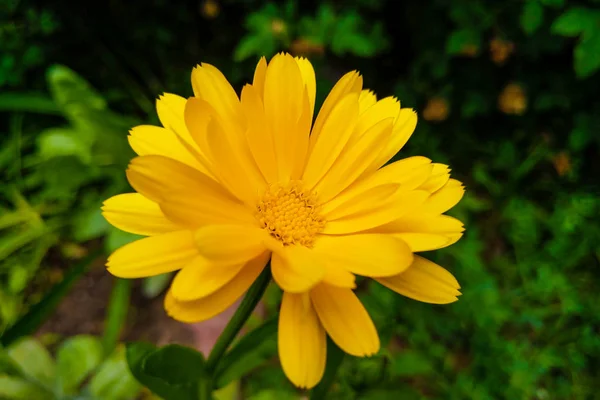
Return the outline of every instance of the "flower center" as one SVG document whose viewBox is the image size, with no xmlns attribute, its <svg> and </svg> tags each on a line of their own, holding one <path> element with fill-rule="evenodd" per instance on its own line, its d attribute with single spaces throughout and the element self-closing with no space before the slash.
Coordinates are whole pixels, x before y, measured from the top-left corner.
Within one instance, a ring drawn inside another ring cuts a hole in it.
<svg viewBox="0 0 600 400">
<path fill-rule="evenodd" d="M 304 189 L 301 181 L 290 181 L 289 183 L 271 185 L 266 191 L 258 203 L 257 208 L 257 218 L 262 228 L 267 230 L 272 236 L 280 241 L 285 245 L 299 244 L 307 247 L 311 247 L 317 234 L 322 231 L 326 221 L 319 215 L 315 194 Z"/>
</svg>

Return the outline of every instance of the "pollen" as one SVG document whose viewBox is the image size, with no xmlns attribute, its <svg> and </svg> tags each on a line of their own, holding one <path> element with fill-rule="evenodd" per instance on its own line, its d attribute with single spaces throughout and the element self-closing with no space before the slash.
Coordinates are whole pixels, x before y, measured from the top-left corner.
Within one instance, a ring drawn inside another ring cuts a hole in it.
<svg viewBox="0 0 600 400">
<path fill-rule="evenodd" d="M 290 181 L 289 183 L 271 185 L 266 191 L 258 203 L 256 216 L 262 228 L 267 230 L 271 235 L 285 245 L 299 244 L 307 247 L 311 247 L 317 234 L 323 230 L 326 221 L 320 216 L 315 194 L 304 189 L 301 181 Z"/>
</svg>

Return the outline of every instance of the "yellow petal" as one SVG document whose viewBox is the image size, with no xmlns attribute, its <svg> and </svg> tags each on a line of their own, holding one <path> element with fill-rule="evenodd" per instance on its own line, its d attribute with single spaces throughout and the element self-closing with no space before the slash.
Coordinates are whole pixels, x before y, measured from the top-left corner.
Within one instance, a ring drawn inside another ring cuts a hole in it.
<svg viewBox="0 0 600 400">
<path fill-rule="evenodd" d="M 198 256 L 180 270 L 175 277 L 172 283 L 171 290 L 173 296 L 179 301 L 192 301 L 210 295 L 219 290 L 236 276 L 245 265 L 247 261 L 232 265 L 215 264 L 211 262 L 204 257 Z"/>
<path fill-rule="evenodd" d="M 322 130 L 309 155 L 303 179 L 308 188 L 313 188 L 321 179 L 331 167 L 339 156 L 354 131 L 355 123 L 358 116 L 358 94 L 354 93 L 346 96 L 337 103 L 324 122 Z"/>
<path fill-rule="evenodd" d="M 361 91 L 359 99 L 359 114 L 363 113 L 377 102 L 377 98 L 374 92 L 370 90 L 365 89 Z"/>
<path fill-rule="evenodd" d="M 186 121 L 194 138 L 203 150 L 211 164 L 213 173 L 224 186 L 239 199 L 250 204 L 254 205 L 256 198 L 257 188 L 263 186 L 265 182 L 255 162 L 247 142 L 244 131 L 240 126 L 225 120 L 218 113 L 209 103 L 201 99 L 189 99 L 185 111 Z"/>
<path fill-rule="evenodd" d="M 325 202 L 332 198 L 345 189 L 363 174 L 376 157 L 380 150 L 381 143 L 387 141 L 391 133 L 392 123 L 392 118 L 381 121 L 373 126 L 351 146 L 345 149 L 335 161 L 333 165 L 316 186 L 315 190 L 318 194 L 319 200 Z"/>
<path fill-rule="evenodd" d="M 322 378 L 326 362 L 326 335 L 307 294 L 300 294 L 284 293 L 279 316 L 278 337 L 278 352 L 283 371 L 293 384 L 301 388 L 309 389 L 315 386 Z"/>
<path fill-rule="evenodd" d="M 129 181 L 133 188 L 146 197 L 156 202 L 161 202 L 172 192 L 178 189 L 192 187 L 219 187 L 219 185 L 212 179 L 198 170 L 180 162 L 163 156 L 154 155 L 136 157 L 132 160 L 126 173 Z"/>
<path fill-rule="evenodd" d="M 184 111 L 186 104 L 186 99 L 180 96 L 168 93 L 165 93 L 156 100 L 157 114 L 163 126 L 176 134 L 184 147 L 189 150 L 193 154 L 199 151 L 199 149 L 190 134 L 186 126 L 184 118 Z"/>
<path fill-rule="evenodd" d="M 413 263 L 406 271 L 398 275 L 390 277 L 377 279 L 379 283 L 398 293 L 422 302 L 437 304 L 445 304 L 454 302 L 458 300 L 460 286 L 452 274 L 445 269 L 434 263 L 419 256 L 415 256 Z"/>
<path fill-rule="evenodd" d="M 380 341 L 375 327 L 366 310 L 351 289 L 339 288 L 325 284 L 320 284 L 311 290 L 310 295 L 319 319 L 327 333 L 338 346 L 347 353 L 356 356 L 369 356 L 378 352 L 380 347 Z"/>
<path fill-rule="evenodd" d="M 380 234 L 357 234 L 344 236 L 334 236 L 322 235 L 316 241 L 312 250 L 317 255 L 313 256 L 323 265 L 333 264 L 358 275 L 373 277 L 389 276 L 397 274 L 408 268 L 414 257 L 408 245 L 401 240 L 390 235 Z"/>
<path fill-rule="evenodd" d="M 304 164 L 304 159 L 308 146 L 309 131 L 300 130 L 298 125 L 303 109 L 303 101 L 306 91 L 299 65 L 290 54 L 277 54 L 270 60 L 266 73 L 264 95 L 264 107 L 266 119 L 273 135 L 274 144 L 278 166 L 280 180 L 289 180 L 298 162 Z M 309 129 L 309 126 L 304 125 L 304 129 Z"/>
<path fill-rule="evenodd" d="M 443 187 L 432 194 L 423 205 L 424 210 L 429 213 L 434 214 L 441 214 L 447 211 L 456 205 L 462 198 L 465 192 L 464 188 L 460 182 L 451 178 Z"/>
<path fill-rule="evenodd" d="M 138 193 L 128 193 L 111 197 L 103 203 L 102 211 L 104 216 L 110 224 L 124 231 L 136 234 L 151 236 L 181 229 L 181 227 L 168 220 L 161 211 L 157 203 L 151 201 Z"/>
<path fill-rule="evenodd" d="M 407 214 L 388 224 L 375 228 L 374 231 L 380 232 L 393 233 L 414 232 L 421 233 L 456 234 L 464 232 L 464 225 L 458 219 L 445 215 L 431 215 L 420 213 L 413 213 Z"/>
<path fill-rule="evenodd" d="M 297 63 L 301 73 L 303 81 L 307 91 L 309 101 L 310 113 L 309 119 L 312 121 L 315 103 L 316 93 L 316 81 L 315 72 L 312 65 L 308 59 L 301 57 L 294 57 Z"/>
<path fill-rule="evenodd" d="M 214 108 L 218 115 L 233 126 L 240 124 L 242 115 L 238 97 L 235 91 L 222 73 L 215 67 L 207 63 L 203 63 L 192 70 L 192 85 L 195 96 L 208 102 Z"/>
<path fill-rule="evenodd" d="M 112 253 L 106 264 L 110 273 L 121 278 L 136 278 L 152 276 L 180 269 L 198 255 L 198 251 L 193 240 L 192 232 L 187 231 L 176 231 L 141 239 L 123 246 Z"/>
<path fill-rule="evenodd" d="M 403 108 L 405 109 L 401 109 L 395 121 L 390 141 L 387 144 L 384 149 L 379 155 L 377 160 L 371 165 L 371 170 L 374 171 L 382 166 L 401 150 L 415 130 L 417 122 L 417 114 L 411 109 Z"/>
<path fill-rule="evenodd" d="M 179 301 L 173 296 L 172 289 L 168 292 L 165 298 L 165 308 L 168 314 L 173 318 L 179 321 L 189 323 L 199 322 L 207 320 L 219 314 L 229 307 L 239 298 L 243 295 L 260 274 L 268 261 L 270 255 L 269 251 L 265 253 L 247 263 L 233 279 L 212 294 L 193 301 Z"/>
<path fill-rule="evenodd" d="M 191 154 L 174 132 L 168 129 L 149 125 L 142 125 L 133 128 L 130 132 L 130 136 L 128 136 L 128 140 L 133 150 L 140 156 L 147 155 L 160 155 L 177 160 L 192 167 L 200 170 L 206 173 L 206 170 L 196 157 Z"/>
<path fill-rule="evenodd" d="M 447 234 L 423 233 L 407 232 L 409 233 L 398 233 L 393 235 L 399 238 L 409 246 L 412 252 L 418 252 L 434 250 L 446 247 L 452 243 L 451 239 Z"/>
<path fill-rule="evenodd" d="M 329 118 L 334 109 L 339 105 L 337 104 L 349 94 L 352 93 L 359 95 L 362 89 L 362 78 L 357 71 L 353 71 L 344 75 L 334 86 L 323 103 L 314 124 L 310 138 L 310 149 L 313 149 L 315 145 L 320 138 L 324 125 Z"/>
<path fill-rule="evenodd" d="M 433 167 L 431 174 L 425 182 L 419 186 L 419 189 L 428 191 L 432 193 L 438 190 L 444 186 L 448 182 L 450 175 L 450 170 L 448 166 L 443 164 L 435 163 L 434 162 Z"/>
<path fill-rule="evenodd" d="M 334 219 L 328 220 L 322 232 L 325 234 L 346 234 L 374 229 L 388 224 L 396 220 L 405 214 L 409 214 L 415 210 L 419 209 L 428 197 L 430 193 L 420 190 L 406 191 L 398 190 L 390 195 L 388 199 L 383 199 L 379 202 L 375 198 L 372 206 L 366 201 L 357 202 L 357 206 L 362 207 L 362 210 Z M 369 192 L 381 191 L 382 195 L 386 186 L 382 185 L 372 189 Z"/>
<path fill-rule="evenodd" d="M 194 229 L 202 227 L 206 225 L 223 224 L 234 224 L 254 226 L 257 222 L 251 210 L 232 197 L 225 190 L 218 188 L 214 188 L 206 185 L 202 187 L 198 186 L 190 186 L 185 189 L 173 190 L 166 199 L 160 203 L 160 207 L 163 212 L 169 219 L 189 228 Z"/>
<path fill-rule="evenodd" d="M 380 122 L 380 121 L 391 118 L 390 124 L 392 124 L 400 111 L 400 103 L 395 97 L 388 97 L 378 101 L 373 105 L 360 114 L 353 137 L 357 140 L 367 133 L 372 127 Z M 379 142 L 380 147 L 390 140 L 385 141 Z"/>
<path fill-rule="evenodd" d="M 323 277 L 325 273 L 324 268 L 315 257 L 311 249 L 299 245 L 281 246 L 269 247 L 273 252 L 271 263 L 273 277 L 276 282 L 284 291 L 292 293 L 300 293 L 308 290 L 319 282 Z"/>
<path fill-rule="evenodd" d="M 255 161 L 267 183 L 276 183 L 279 179 L 279 174 L 274 144 L 273 133 L 270 127 L 267 123 L 263 104 L 260 92 L 256 87 L 247 84 L 242 90 L 241 99 L 242 109 L 247 121 L 247 129 L 246 134 L 249 147 Z"/>
<path fill-rule="evenodd" d="M 260 59 L 256 67 L 253 80 L 252 86 L 255 87 L 260 98 L 262 99 L 264 95 L 264 88 L 266 73 L 268 65 L 266 60 L 264 56 L 260 58 Z"/>
<path fill-rule="evenodd" d="M 256 227 L 236 225 L 210 225 L 198 229 L 195 233 L 196 244 L 200 254 L 212 263 L 217 264 L 228 265 L 241 264 L 263 253 L 266 249 L 264 242 L 268 239 L 265 230 Z"/>
<path fill-rule="evenodd" d="M 346 217 L 353 214 L 367 210 L 376 208 L 389 202 L 390 198 L 398 191 L 400 184 L 384 184 L 370 188 L 361 192 L 354 191 L 349 195 L 341 195 L 336 197 L 322 206 L 320 212 L 325 218 L 328 221 Z"/>
</svg>

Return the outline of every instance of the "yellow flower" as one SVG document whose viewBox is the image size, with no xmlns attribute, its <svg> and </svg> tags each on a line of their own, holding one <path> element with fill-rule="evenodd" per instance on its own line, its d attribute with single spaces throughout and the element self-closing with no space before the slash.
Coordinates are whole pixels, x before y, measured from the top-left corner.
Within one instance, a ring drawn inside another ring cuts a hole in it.
<svg viewBox="0 0 600 400">
<path fill-rule="evenodd" d="M 126 278 L 139 278 L 179 270 L 165 299 L 165 309 L 175 319 L 186 322 L 202 321 L 217 315 L 241 297 L 270 260 L 273 278 L 284 292 L 279 319 L 278 343 L 281 365 L 291 381 L 299 387 L 312 388 L 323 376 L 326 356 L 326 333 L 343 351 L 356 356 L 369 356 L 379 351 L 380 343 L 374 324 L 354 292 L 356 275 L 371 277 L 400 294 L 429 303 L 449 303 L 457 300 L 459 284 L 447 270 L 413 253 L 442 248 L 461 238 L 463 223 L 443 214 L 460 200 L 464 191 L 460 182 L 449 178 L 449 168 L 423 157 L 412 157 L 383 166 L 404 146 L 417 124 L 416 114 L 391 97 L 378 101 L 373 93 L 362 89 L 362 78 L 356 71 L 344 75 L 330 92 L 313 123 L 316 83 L 313 67 L 308 60 L 279 53 L 268 64 L 264 58 L 258 63 L 252 84 L 245 85 L 240 98 L 219 70 L 205 63 L 192 70 L 194 97 L 187 99 L 168 93 L 157 100 L 157 111 L 163 127 L 139 126 L 132 129 L 129 141 L 139 156 L 132 160 L 126 175 L 136 193 L 122 194 L 106 200 L 102 211 L 112 225 L 129 232 L 150 236 L 120 248 L 111 255 L 106 266 L 113 275 Z"/>
</svg>

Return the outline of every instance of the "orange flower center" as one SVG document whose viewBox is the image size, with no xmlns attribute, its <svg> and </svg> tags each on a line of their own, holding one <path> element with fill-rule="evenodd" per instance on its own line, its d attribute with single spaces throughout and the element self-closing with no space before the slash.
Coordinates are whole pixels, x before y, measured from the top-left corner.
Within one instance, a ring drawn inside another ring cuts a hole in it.
<svg viewBox="0 0 600 400">
<path fill-rule="evenodd" d="M 259 201 L 257 207 L 257 218 L 262 228 L 268 230 L 271 235 L 285 245 L 297 244 L 311 247 L 317 234 L 323 230 L 325 223 L 324 219 L 319 214 L 315 195 L 310 191 L 303 189 L 301 181 L 291 181 L 284 184 L 275 184 L 270 186 Z"/>
</svg>

